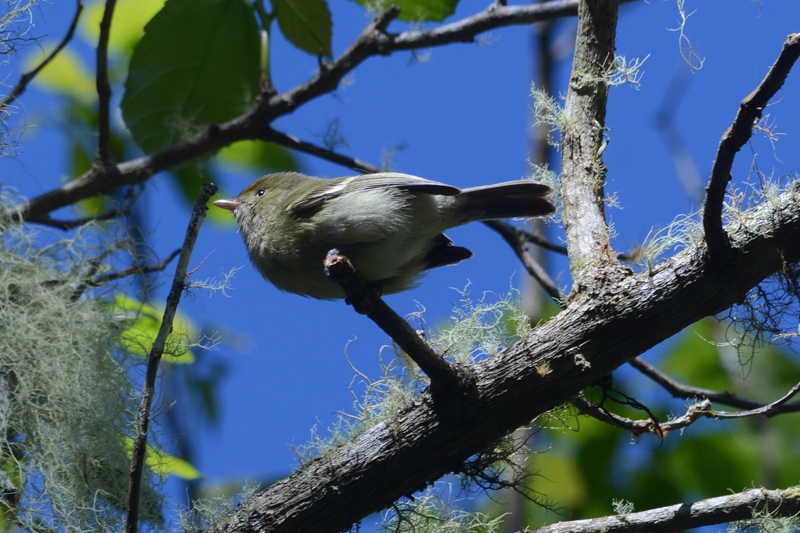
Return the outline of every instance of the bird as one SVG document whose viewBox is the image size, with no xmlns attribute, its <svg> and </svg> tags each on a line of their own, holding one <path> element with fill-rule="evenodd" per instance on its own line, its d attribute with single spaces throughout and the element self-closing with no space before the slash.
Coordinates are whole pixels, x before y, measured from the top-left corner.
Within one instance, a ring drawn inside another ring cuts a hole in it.
<svg viewBox="0 0 800 533">
<path fill-rule="evenodd" d="M 330 252 L 348 256 L 365 282 L 377 288 L 381 294 L 393 294 L 415 287 L 420 277 L 430 269 L 456 264 L 473 256 L 471 250 L 456 245 L 444 234 L 446 230 L 472 222 L 495 219 L 545 217 L 555 212 L 551 186 L 530 180 L 522 180 L 462 189 L 454 186 L 402 173 L 385 172 L 327 179 L 313 177 L 294 172 L 281 172 L 263 176 L 249 185 L 235 199 L 218 199 L 212 203 L 217 207 L 231 211 L 235 217 L 252 262 L 262 275 L 278 289 L 321 300 L 342 299 L 346 296 L 341 286 L 326 276 L 323 262 Z"/>
</svg>

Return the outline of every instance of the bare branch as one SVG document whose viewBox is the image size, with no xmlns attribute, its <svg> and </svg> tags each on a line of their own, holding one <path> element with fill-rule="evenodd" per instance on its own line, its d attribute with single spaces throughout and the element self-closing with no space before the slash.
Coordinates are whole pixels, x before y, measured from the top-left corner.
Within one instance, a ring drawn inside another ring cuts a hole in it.
<svg viewBox="0 0 800 533">
<path fill-rule="evenodd" d="M 71 288 L 70 301 L 77 301 L 88 287 L 99 287 L 109 282 L 126 277 L 163 271 L 166 267 L 182 250 L 178 249 L 170 254 L 167 258 L 158 264 L 141 267 L 137 266 L 122 270 L 94 276 L 92 279 L 78 284 Z M 99 261 L 92 261 L 94 271 L 96 271 L 96 265 L 100 265 Z"/>
<path fill-rule="evenodd" d="M 706 196 L 703 211 L 703 224 L 709 255 L 724 254 L 729 251 L 729 241 L 723 229 L 722 213 L 724 199 L 735 155 L 751 137 L 754 123 L 757 119 L 761 118 L 763 110 L 772 98 L 782 86 L 795 62 L 800 56 L 800 33 L 788 35 L 778 58 L 758 87 L 742 101 L 737 115 L 732 124 L 724 134 L 721 140 L 706 189 Z"/>
<path fill-rule="evenodd" d="M 664 92 L 664 96 L 656 113 L 656 126 L 663 137 L 672 157 L 680 183 L 690 200 L 696 205 L 701 205 L 704 197 L 703 186 L 696 164 L 687 144 L 675 122 L 676 108 L 684 95 L 692 78 L 692 72 L 685 64 L 681 64 Z"/>
<path fill-rule="evenodd" d="M 742 398 L 726 391 L 720 392 L 686 385 L 676 381 L 645 361 L 640 356 L 630 361 L 631 366 L 635 368 L 658 383 L 674 397 L 688 399 L 707 399 L 713 402 L 749 410 L 757 410 L 768 406 L 765 404 Z M 769 417 L 780 413 L 800 411 L 800 402 L 794 402 L 774 407 L 764 414 Z"/>
<path fill-rule="evenodd" d="M 372 164 L 355 159 L 299 139 L 296 137 L 269 129 L 261 139 L 301 152 L 310 154 L 318 157 L 364 173 L 377 173 L 382 171 L 382 169 Z"/>
<path fill-rule="evenodd" d="M 722 411 L 714 411 L 714 418 L 740 418 L 757 415 L 774 416 L 783 412 L 788 412 L 790 411 L 780 409 L 786 405 L 786 402 L 797 394 L 800 390 L 800 383 L 798 383 L 786 394 L 782 398 L 760 408 L 734 413 Z M 800 409 L 794 409 L 791 411 L 796 411 Z"/>
<path fill-rule="evenodd" d="M 65 36 L 52 52 L 36 67 L 32 70 L 22 75 L 17 83 L 11 91 L 0 103 L 0 110 L 3 110 L 24 93 L 28 85 L 46 65 L 50 63 L 56 56 L 71 40 L 77 27 L 80 16 L 84 7 L 82 0 L 77 0 L 75 13 Z"/>
<path fill-rule="evenodd" d="M 366 315 L 376 323 L 420 368 L 430 379 L 434 399 L 441 398 L 448 401 L 460 401 L 463 396 L 468 396 L 474 393 L 475 378 L 470 369 L 447 361 L 441 354 L 436 353 L 424 339 L 416 332 L 380 298 L 376 288 L 366 285 L 347 257 L 332 250 L 324 262 L 325 272 L 331 280 L 340 284 L 347 295 L 347 301 L 358 313 Z"/>
<path fill-rule="evenodd" d="M 668 533 L 738 520 L 751 519 L 755 513 L 768 514 L 775 517 L 790 517 L 800 512 L 800 492 L 795 487 L 785 490 L 754 489 L 745 492 L 653 509 L 647 511 L 583 520 L 563 522 L 535 529 L 526 529 L 523 533 Z"/>
<path fill-rule="evenodd" d="M 173 321 L 185 284 L 186 273 L 193 248 L 201 226 L 207 211 L 207 201 L 217 192 L 217 186 L 207 183 L 202 186 L 200 195 L 195 204 L 186 234 L 170 292 L 167 298 L 165 311 L 159 331 L 150 352 L 139 410 L 137 417 L 131 463 L 128 499 L 128 509 L 125 533 L 136 533 L 138 525 L 138 510 L 140 490 L 146 451 L 147 436 L 150 419 L 150 410 L 155 390 L 155 383 L 158 367 L 165 348 L 167 339 L 172 330 Z"/>
<path fill-rule="evenodd" d="M 68 220 L 57 220 L 52 218 L 48 215 L 36 220 L 36 223 L 51 227 L 58 229 L 67 230 L 82 226 L 94 222 L 98 222 L 115 219 L 122 215 L 127 214 L 115 209 L 107 212 L 100 215 Z"/>
<path fill-rule="evenodd" d="M 460 470 L 465 461 L 518 427 L 570 399 L 608 373 L 701 318 L 716 314 L 734 304 L 754 285 L 782 269 L 785 261 L 800 261 L 800 188 L 794 188 L 748 211 L 748 222 L 752 231 L 731 234 L 732 245 L 741 259 L 734 262 L 712 263 L 703 242 L 688 248 L 648 272 L 643 272 L 599 287 L 593 297 L 576 299 L 567 308 L 516 345 L 475 365 L 476 397 L 463 404 L 464 413 L 438 410 L 428 390 L 391 420 L 368 429 L 348 444 L 330 451 L 247 501 L 219 526 L 221 531 L 247 533 L 255 531 L 316 533 L 341 530 L 448 473 Z"/>
<path fill-rule="evenodd" d="M 550 277 L 545 270 L 533 257 L 525 247 L 526 242 L 528 241 L 527 237 L 533 237 L 531 234 L 502 221 L 491 220 L 483 223 L 499 233 L 503 238 L 512 248 L 523 263 L 530 275 L 536 279 L 545 291 L 556 303 L 559 307 L 564 308 L 565 296 L 560 289 Z"/>
<path fill-rule="evenodd" d="M 368 57 L 429 46 L 437 46 L 465 40 L 469 36 L 504 26 L 527 24 L 576 14 L 579 0 L 557 0 L 540 4 L 507 7 L 492 5 L 483 13 L 428 31 L 411 31 L 393 35 L 386 33 L 386 27 L 397 13 L 390 9 L 381 17 L 369 24 L 352 45 L 335 61 L 309 81 L 280 95 L 270 96 L 266 94 L 250 109 L 242 115 L 222 124 L 212 126 L 192 139 L 143 157 L 122 163 L 109 170 L 94 167 L 84 174 L 58 188 L 16 206 L 1 216 L 35 222 L 50 212 L 83 199 L 98 195 L 111 193 L 117 187 L 144 182 L 156 173 L 197 158 L 205 157 L 237 141 L 248 139 L 261 139 L 269 135 L 269 126 L 275 119 L 293 112 L 304 103 L 336 89 L 343 78 Z"/>
<path fill-rule="evenodd" d="M 687 427 L 700 418 L 726 419 L 741 418 L 763 415 L 769 417 L 785 413 L 800 411 L 800 401 L 789 405 L 785 403 L 800 391 L 800 383 L 798 383 L 786 394 L 782 398 L 771 403 L 757 408 L 739 412 L 718 411 L 711 408 L 711 401 L 707 398 L 690 406 L 684 416 L 661 423 L 652 417 L 646 420 L 635 420 L 617 415 L 579 395 L 571 401 L 581 412 L 611 425 L 631 432 L 636 436 L 650 432 L 654 433 L 662 440 L 670 432 Z"/>
<path fill-rule="evenodd" d="M 159 263 L 142 267 L 138 266 L 122 270 L 96 276 L 92 280 L 87 283 L 88 286 L 95 287 L 101 286 L 111 281 L 135 275 L 153 273 L 163 271 L 166 267 L 181 251 L 181 249 L 175 249 L 169 256 Z"/>
<path fill-rule="evenodd" d="M 106 168 L 113 165 L 110 149 L 110 109 L 111 89 L 108 77 L 108 44 L 110 35 L 112 19 L 116 0 L 106 0 L 105 8 L 100 27 L 100 32 L 97 49 L 96 85 L 99 101 L 98 146 L 94 165 Z"/>
<path fill-rule="evenodd" d="M 561 130 L 563 219 L 574 287 L 572 297 L 587 290 L 591 278 L 599 276 L 601 267 L 618 267 L 619 264 L 610 244 L 610 231 L 605 219 L 604 208 L 605 201 L 604 186 L 606 169 L 602 161 L 602 147 L 609 82 L 606 72 L 614 62 L 616 27 L 619 0 L 584 0 L 579 3 L 577 40 L 569 87 L 563 112 L 565 125 Z M 606 280 L 610 273 L 602 274 Z"/>
<path fill-rule="evenodd" d="M 669 432 L 687 427 L 699 419 L 705 417 L 714 418 L 710 402 L 705 400 L 688 408 L 686 414 L 678 418 L 662 423 L 652 418 L 645 420 L 635 420 L 617 415 L 579 395 L 571 402 L 583 413 L 611 425 L 630 432 L 635 436 L 652 432 L 661 439 L 665 438 Z"/>
</svg>

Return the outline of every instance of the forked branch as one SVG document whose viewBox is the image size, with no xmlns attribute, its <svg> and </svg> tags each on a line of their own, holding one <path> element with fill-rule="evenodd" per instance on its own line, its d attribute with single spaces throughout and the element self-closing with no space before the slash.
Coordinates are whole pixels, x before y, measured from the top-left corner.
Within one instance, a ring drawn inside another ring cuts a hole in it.
<svg viewBox="0 0 800 533">
<path fill-rule="evenodd" d="M 727 187 L 731 179 L 731 170 L 736 154 L 751 137 L 755 121 L 760 118 L 770 100 L 782 86 L 794 64 L 800 55 L 800 33 L 789 35 L 784 44 L 780 55 L 758 87 L 742 101 L 737 115 L 732 124 L 724 134 L 721 140 L 706 189 L 706 195 L 703 211 L 703 226 L 710 256 L 720 255 L 724 257 L 729 248 L 729 240 L 723 229 L 722 210 Z"/>
</svg>

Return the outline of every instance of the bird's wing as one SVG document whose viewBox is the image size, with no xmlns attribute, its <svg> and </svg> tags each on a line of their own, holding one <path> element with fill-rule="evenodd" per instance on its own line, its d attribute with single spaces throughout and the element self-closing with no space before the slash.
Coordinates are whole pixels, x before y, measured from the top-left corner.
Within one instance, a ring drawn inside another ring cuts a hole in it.
<svg viewBox="0 0 800 533">
<path fill-rule="evenodd" d="M 394 188 L 405 191 L 448 196 L 455 196 L 461 193 L 461 189 L 443 183 L 432 181 L 406 174 L 386 172 L 373 174 L 361 175 L 337 180 L 328 187 L 292 206 L 291 210 L 296 212 L 315 207 L 336 198 L 349 194 L 377 189 Z"/>
</svg>

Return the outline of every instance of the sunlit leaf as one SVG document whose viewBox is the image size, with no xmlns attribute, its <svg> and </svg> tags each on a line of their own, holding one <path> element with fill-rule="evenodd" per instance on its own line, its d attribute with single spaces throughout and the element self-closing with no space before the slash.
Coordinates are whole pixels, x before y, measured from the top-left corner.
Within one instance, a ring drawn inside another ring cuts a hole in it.
<svg viewBox="0 0 800 533">
<path fill-rule="evenodd" d="M 96 99 L 96 84 L 95 79 L 81 57 L 66 47 L 49 63 L 41 71 L 34 79 L 33 83 L 44 90 L 71 97 L 83 102 L 90 102 Z M 25 70 L 31 70 L 40 64 L 50 51 L 46 50 L 30 54 L 25 62 Z"/>
<path fill-rule="evenodd" d="M 713 318 L 699 321 L 682 332 L 678 342 L 670 350 L 661 366 L 663 371 L 672 376 L 684 380 L 687 384 L 697 385 L 716 390 L 731 390 L 733 385 L 721 362 L 719 350 L 714 344 Z"/>
<path fill-rule="evenodd" d="M 331 39 L 332 35 L 332 23 L 330 11 L 325 0 L 272 0 L 274 13 L 277 18 L 281 32 L 290 42 L 302 50 L 315 55 L 321 52 L 326 57 L 332 57 Z"/>
<path fill-rule="evenodd" d="M 260 37 L 252 7 L 244 0 L 168 0 L 161 11 L 146 25 L 144 35 L 134 50 L 122 102 L 123 117 L 135 140 L 145 152 L 150 153 L 190 138 L 214 123 L 221 123 L 238 115 L 252 105 L 259 93 Z"/>
<path fill-rule="evenodd" d="M 190 480 L 198 479 L 203 476 L 192 464 L 185 460 L 162 451 L 147 445 L 145 456 L 145 461 L 150 468 L 156 473 L 162 476 L 173 475 L 183 479 Z M 133 448 L 133 439 L 125 438 L 125 445 L 128 455 L 131 456 Z"/>
<path fill-rule="evenodd" d="M 114 312 L 126 320 L 129 325 L 122 333 L 121 338 L 123 346 L 133 354 L 148 357 L 160 328 L 163 315 L 163 308 L 159 309 L 122 294 L 116 294 Z M 173 329 L 168 338 L 163 358 L 165 361 L 175 364 L 189 364 L 195 361 L 194 355 L 185 348 L 187 343 L 196 342 L 201 338 L 198 329 L 183 313 L 177 312 L 173 322 Z M 171 354 L 185 352 L 178 356 Z"/>
<path fill-rule="evenodd" d="M 400 8 L 399 20 L 424 22 L 429 21 L 441 21 L 454 13 L 459 0 L 354 0 L 368 10 L 381 12 L 393 4 Z"/>
<path fill-rule="evenodd" d="M 144 34 L 144 28 L 148 21 L 164 6 L 165 0 L 117 0 L 114 10 L 109 41 L 109 48 L 118 51 L 130 53 Z M 95 47 L 99 37 L 99 28 L 105 9 L 106 1 L 98 0 L 87 5 L 84 11 L 79 28 L 80 34 L 91 44 Z"/>
<path fill-rule="evenodd" d="M 251 140 L 237 142 L 221 150 L 218 154 L 218 158 L 222 161 L 233 163 L 264 171 L 295 171 L 300 170 L 300 166 L 293 152 L 277 144 Z"/>
</svg>

